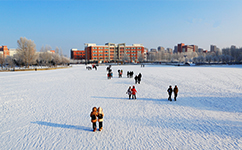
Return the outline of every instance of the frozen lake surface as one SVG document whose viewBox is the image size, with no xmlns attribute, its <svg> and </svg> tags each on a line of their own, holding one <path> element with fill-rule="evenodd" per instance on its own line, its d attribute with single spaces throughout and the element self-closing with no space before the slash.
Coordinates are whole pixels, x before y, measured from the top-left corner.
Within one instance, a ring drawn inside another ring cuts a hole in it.
<svg viewBox="0 0 242 150">
<path fill-rule="evenodd" d="M 0 148 L 3 149 L 242 149 L 242 66 L 236 66 L 188 67 L 158 66 L 147 65 L 143 69 L 139 66 L 112 66 L 114 77 L 109 81 L 106 76 L 106 66 L 100 66 L 97 71 L 93 70 L 86 70 L 84 64 L 67 69 L 43 71 L 9 72 L 0 72 Z M 92 126 L 89 115 L 94 106 L 103 108 L 104 114 L 104 127 L 103 131 L 92 132 Z M 135 75 L 139 73 L 143 74 L 141 84 L 135 85 L 137 90 L 137 100 L 129 100 L 126 94 L 128 87 L 134 85 L 134 80 L 126 77 L 126 71 L 134 71 Z M 177 101 L 167 101 L 167 89 L 169 85 L 178 85 L 179 91 Z M 124 74 L 123 78 L 118 78 L 117 69 L 124 69 Z"/>
</svg>

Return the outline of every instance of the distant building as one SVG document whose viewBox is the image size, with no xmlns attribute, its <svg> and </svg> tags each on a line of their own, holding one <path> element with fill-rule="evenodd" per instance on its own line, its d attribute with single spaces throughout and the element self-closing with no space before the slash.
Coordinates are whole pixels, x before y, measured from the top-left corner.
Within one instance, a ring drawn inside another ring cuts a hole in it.
<svg viewBox="0 0 242 150">
<path fill-rule="evenodd" d="M 5 57 L 10 55 L 9 52 L 9 48 L 8 50 L 7 46 L 0 46 L 0 54 L 1 54 Z"/>
<path fill-rule="evenodd" d="M 71 49 L 71 59 L 78 60 L 85 60 L 86 56 L 85 58 L 85 50 L 83 50 Z"/>
<path fill-rule="evenodd" d="M 231 45 L 231 49 L 236 49 L 236 46 L 235 45 Z"/>
<path fill-rule="evenodd" d="M 173 52 L 172 48 L 168 48 L 167 47 L 166 52 L 172 54 Z"/>
<path fill-rule="evenodd" d="M 159 46 L 158 49 L 158 51 L 164 52 L 165 50 L 165 48 L 161 46 Z"/>
<path fill-rule="evenodd" d="M 174 50 L 173 53 L 178 53 L 178 46 L 174 46 Z"/>
<path fill-rule="evenodd" d="M 198 48 L 198 51 L 196 52 L 202 53 L 204 51 L 203 48 Z"/>
<path fill-rule="evenodd" d="M 130 61 L 137 62 L 139 57 L 141 57 L 145 58 L 146 52 L 145 54 L 144 47 L 142 44 L 134 44 L 131 46 L 126 45 L 125 43 L 117 44 L 111 43 L 107 43 L 104 45 L 97 46 L 95 43 L 86 43 L 85 46 L 85 59 L 89 61 L 100 61 L 104 62 L 117 61 L 121 61 L 125 59 L 126 58 L 124 57 L 129 58 Z"/>
<path fill-rule="evenodd" d="M 181 43 L 177 45 L 177 50 L 179 53 L 184 52 L 193 52 L 198 51 L 198 46 L 194 45 L 186 45 L 183 43 Z"/>
<path fill-rule="evenodd" d="M 214 45 L 210 45 L 210 52 L 215 52 L 217 49 L 218 48 Z"/>
<path fill-rule="evenodd" d="M 151 47 L 150 52 L 156 52 L 158 51 L 154 48 L 152 48 Z"/>
<path fill-rule="evenodd" d="M 10 48 L 9 51 L 9 56 L 15 56 L 13 55 L 17 54 L 17 50 L 14 48 Z"/>
<path fill-rule="evenodd" d="M 198 52 L 198 46 L 196 45 L 190 45 L 193 46 L 193 52 Z"/>
</svg>

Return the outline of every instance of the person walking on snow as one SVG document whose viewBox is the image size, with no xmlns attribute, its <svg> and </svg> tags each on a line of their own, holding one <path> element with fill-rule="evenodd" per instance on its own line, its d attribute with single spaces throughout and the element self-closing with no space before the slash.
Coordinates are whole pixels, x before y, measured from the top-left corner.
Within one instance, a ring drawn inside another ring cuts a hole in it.
<svg viewBox="0 0 242 150">
<path fill-rule="evenodd" d="M 135 84 L 137 84 L 138 80 L 138 76 L 137 75 L 133 78 L 135 79 Z"/>
<path fill-rule="evenodd" d="M 131 87 L 130 85 L 126 93 L 127 94 L 129 95 L 129 99 L 131 99 L 131 93 L 132 95 Z"/>
<path fill-rule="evenodd" d="M 178 92 L 178 88 L 176 84 L 173 90 L 174 94 L 174 100 L 176 101 L 177 96 Z"/>
<path fill-rule="evenodd" d="M 139 72 L 137 80 L 138 82 L 138 84 L 140 84 L 142 76 L 141 72 L 140 74 Z"/>
<path fill-rule="evenodd" d="M 136 94 L 137 92 L 134 85 L 132 89 L 131 88 L 132 95 L 132 99 L 136 99 Z"/>
<path fill-rule="evenodd" d="M 96 106 L 95 108 L 94 106 L 90 115 L 91 119 L 91 121 L 93 124 L 93 131 L 95 132 L 97 128 L 96 127 L 97 118 L 98 114 Z"/>
<path fill-rule="evenodd" d="M 103 111 L 101 107 L 99 107 L 98 110 L 98 118 L 99 126 L 99 130 L 100 132 L 103 128 L 103 119 L 104 115 Z"/>
<path fill-rule="evenodd" d="M 173 89 L 172 91 L 172 86 L 170 85 L 167 91 L 169 96 L 168 100 L 172 101 L 171 97 L 172 93 Z"/>
</svg>

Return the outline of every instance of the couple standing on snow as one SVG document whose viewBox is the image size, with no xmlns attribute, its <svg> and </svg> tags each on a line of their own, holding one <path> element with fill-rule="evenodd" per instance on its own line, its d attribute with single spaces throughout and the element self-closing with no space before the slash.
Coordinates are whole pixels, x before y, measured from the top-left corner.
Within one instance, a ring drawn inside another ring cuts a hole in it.
<svg viewBox="0 0 242 150">
<path fill-rule="evenodd" d="M 176 101 L 177 96 L 178 92 L 178 88 L 176 84 L 173 90 L 171 85 L 170 85 L 167 91 L 169 96 L 168 99 L 168 100 L 172 101 L 171 94 L 172 96 L 172 92 L 174 92 L 174 100 Z"/>
<path fill-rule="evenodd" d="M 93 131 L 95 132 L 97 129 L 96 124 L 97 120 L 99 123 L 99 130 L 100 132 L 103 128 L 103 120 L 104 114 L 102 109 L 100 106 L 98 109 L 95 107 L 94 106 L 90 115 L 91 119 L 91 121 L 93 124 Z M 97 119 L 98 116 L 98 120 Z"/>
<path fill-rule="evenodd" d="M 130 100 L 132 95 L 132 99 L 136 99 L 136 95 L 137 91 L 136 92 L 135 86 L 133 86 L 132 90 L 130 85 L 126 93 L 127 95 L 128 93 L 129 97 Z"/>
</svg>

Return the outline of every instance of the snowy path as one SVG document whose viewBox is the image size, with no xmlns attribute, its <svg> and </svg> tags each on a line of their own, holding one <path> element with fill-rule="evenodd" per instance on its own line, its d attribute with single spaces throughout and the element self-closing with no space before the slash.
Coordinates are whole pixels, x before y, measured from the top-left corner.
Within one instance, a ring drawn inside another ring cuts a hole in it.
<svg viewBox="0 0 242 150">
<path fill-rule="evenodd" d="M 112 66 L 114 73 L 114 78 L 108 81 L 106 77 L 106 66 L 100 66 L 97 71 L 94 70 L 90 71 L 86 70 L 84 66 L 74 66 L 73 68 L 47 71 L 25 72 L 12 72 L 0 73 L 0 149 L 242 149 L 242 67 L 194 67 L 146 66 L 144 69 L 139 66 Z M 104 131 L 93 133 L 89 115 L 93 106 L 99 107 L 100 105 L 104 110 Z M 132 70 L 136 73 L 134 74 L 142 73 L 143 77 L 140 85 L 136 85 L 137 93 L 137 100 L 128 100 L 126 93 L 127 87 L 134 84 L 134 80 L 126 78 L 126 72 Z M 167 101 L 167 95 L 166 91 L 169 85 L 173 86 L 177 83 L 179 90 L 178 101 L 174 102 Z M 124 69 L 124 78 L 117 78 L 117 69 Z"/>
</svg>

